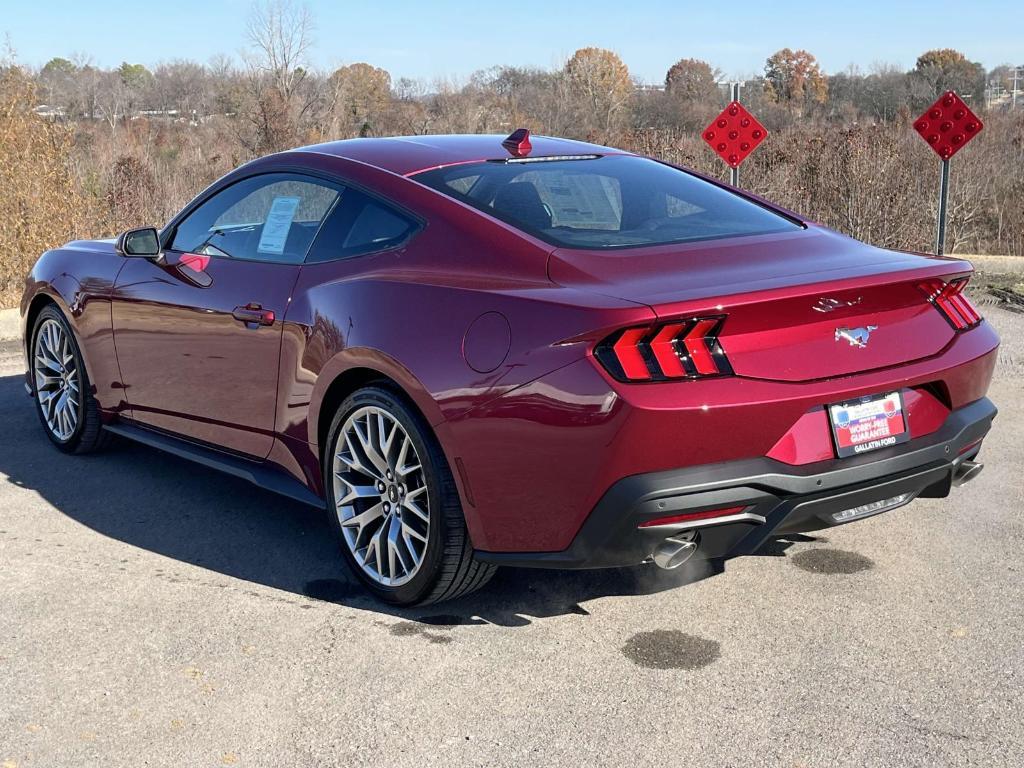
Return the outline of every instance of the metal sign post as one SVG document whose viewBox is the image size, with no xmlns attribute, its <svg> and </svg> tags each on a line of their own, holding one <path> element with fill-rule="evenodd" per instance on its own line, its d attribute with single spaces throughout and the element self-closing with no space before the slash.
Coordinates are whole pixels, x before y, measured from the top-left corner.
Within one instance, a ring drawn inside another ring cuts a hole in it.
<svg viewBox="0 0 1024 768">
<path fill-rule="evenodd" d="M 735 187 L 739 187 L 739 166 L 730 166 L 730 183 Z M 731 101 L 739 104 L 740 86 L 740 82 L 735 82 L 731 84 Z"/>
<path fill-rule="evenodd" d="M 935 249 L 935 253 L 940 256 L 944 254 L 945 244 L 946 225 L 950 168 L 950 159 L 943 159 L 941 164 L 939 198 L 938 205 L 938 219 Z"/>
<path fill-rule="evenodd" d="M 981 132 L 984 126 L 982 122 L 955 92 L 947 91 L 914 122 L 915 129 L 941 159 L 941 166 L 935 253 L 942 256 L 945 251 L 945 245 L 951 158 L 971 140 Z"/>
<path fill-rule="evenodd" d="M 739 166 L 767 136 L 767 131 L 759 121 L 738 102 L 740 83 L 733 83 L 731 87 L 732 101 L 705 129 L 702 136 L 705 141 L 712 149 L 730 167 L 730 182 L 734 187 L 739 185 Z"/>
</svg>

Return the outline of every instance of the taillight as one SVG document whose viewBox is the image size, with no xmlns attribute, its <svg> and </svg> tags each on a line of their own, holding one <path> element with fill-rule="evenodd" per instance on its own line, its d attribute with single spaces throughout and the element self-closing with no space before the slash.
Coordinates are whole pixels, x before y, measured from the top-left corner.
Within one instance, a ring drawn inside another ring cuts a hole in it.
<svg viewBox="0 0 1024 768">
<path fill-rule="evenodd" d="M 733 372 L 717 336 L 725 320 L 722 315 L 667 322 L 649 326 L 627 328 L 616 332 L 597 345 L 594 352 L 595 356 L 614 378 L 620 381 L 658 381 L 731 375 Z"/>
<path fill-rule="evenodd" d="M 968 278 L 957 278 L 947 283 L 940 279 L 933 279 L 920 283 L 918 287 L 925 295 L 928 301 L 935 306 L 955 330 L 960 331 L 971 328 L 979 324 L 982 318 L 980 314 L 964 293 L 966 287 L 968 283 Z"/>
</svg>

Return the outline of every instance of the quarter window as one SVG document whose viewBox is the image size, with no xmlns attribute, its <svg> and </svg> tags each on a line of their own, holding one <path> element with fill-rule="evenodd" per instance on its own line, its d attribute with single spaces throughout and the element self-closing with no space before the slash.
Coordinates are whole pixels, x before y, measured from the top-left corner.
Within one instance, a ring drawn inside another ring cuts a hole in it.
<svg viewBox="0 0 1024 768">
<path fill-rule="evenodd" d="M 346 188 L 341 199 L 331 212 L 320 231 L 306 259 L 307 263 L 330 261 L 382 250 L 400 245 L 415 231 L 417 224 L 408 217 L 384 203 L 354 188 Z"/>
</svg>

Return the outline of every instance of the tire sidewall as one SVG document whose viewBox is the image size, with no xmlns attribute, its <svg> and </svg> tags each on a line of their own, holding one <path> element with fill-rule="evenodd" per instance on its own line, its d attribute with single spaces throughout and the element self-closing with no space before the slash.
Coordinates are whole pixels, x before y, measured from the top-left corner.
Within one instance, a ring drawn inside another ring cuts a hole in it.
<svg viewBox="0 0 1024 768">
<path fill-rule="evenodd" d="M 447 524 L 444 509 L 442 467 L 438 466 L 437 459 L 441 454 L 432 435 L 420 417 L 389 390 L 374 386 L 358 390 L 344 400 L 333 418 L 323 456 L 323 478 L 328 515 L 338 537 L 339 546 L 351 570 L 367 588 L 385 602 L 400 604 L 410 604 L 418 602 L 431 592 L 440 575 L 445 537 L 443 527 Z M 419 570 L 409 582 L 397 587 L 390 587 L 377 583 L 364 573 L 346 542 L 337 513 L 333 477 L 333 468 L 336 445 L 341 428 L 352 413 L 358 408 L 372 406 L 387 410 L 403 427 L 413 443 L 427 480 L 430 522 L 424 559 Z"/>
<path fill-rule="evenodd" d="M 86 403 L 88 395 L 89 381 L 78 341 L 70 325 L 61 311 L 51 304 L 42 309 L 36 319 L 32 331 L 29 352 L 30 377 L 33 400 L 36 412 L 45 433 L 53 445 L 63 452 L 72 453 L 76 450 L 86 426 Z M 79 376 L 78 418 L 74 432 L 66 441 L 62 441 L 54 435 L 47 423 L 36 391 L 35 356 L 38 335 L 46 320 L 54 320 L 60 324 L 69 341 Z"/>
</svg>

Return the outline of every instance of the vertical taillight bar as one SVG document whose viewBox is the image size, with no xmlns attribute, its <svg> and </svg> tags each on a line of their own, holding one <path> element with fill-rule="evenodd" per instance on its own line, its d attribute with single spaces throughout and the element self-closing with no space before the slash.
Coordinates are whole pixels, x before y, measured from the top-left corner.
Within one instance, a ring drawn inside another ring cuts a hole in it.
<svg viewBox="0 0 1024 768">
<path fill-rule="evenodd" d="M 712 356 L 712 350 L 707 342 L 710 339 L 717 340 L 711 333 L 720 320 L 713 318 L 705 318 L 697 321 L 693 327 L 683 336 L 682 341 L 698 374 L 703 376 L 710 375 L 716 375 L 720 373 Z"/>
<path fill-rule="evenodd" d="M 650 342 L 650 347 L 658 368 L 668 377 L 684 377 L 688 375 L 678 352 L 676 339 L 685 327 L 686 323 L 681 322 L 667 324 L 659 329 Z"/>
<path fill-rule="evenodd" d="M 645 328 L 634 328 L 624 330 L 619 338 L 612 346 L 612 352 L 617 359 L 626 378 L 630 380 L 649 380 L 652 375 L 638 345 L 647 334 L 649 329 Z"/>
<path fill-rule="evenodd" d="M 928 300 L 943 316 L 955 330 L 960 331 L 966 330 L 975 326 L 981 322 L 981 315 L 963 292 L 968 283 L 968 278 L 957 278 L 948 282 L 938 279 L 934 279 L 922 282 L 918 286 Z"/>
<path fill-rule="evenodd" d="M 672 321 L 650 326 L 628 328 L 616 332 L 594 347 L 594 355 L 614 378 L 621 381 L 661 381 L 731 375 L 732 370 L 718 337 L 725 318 L 721 316 Z"/>
</svg>

